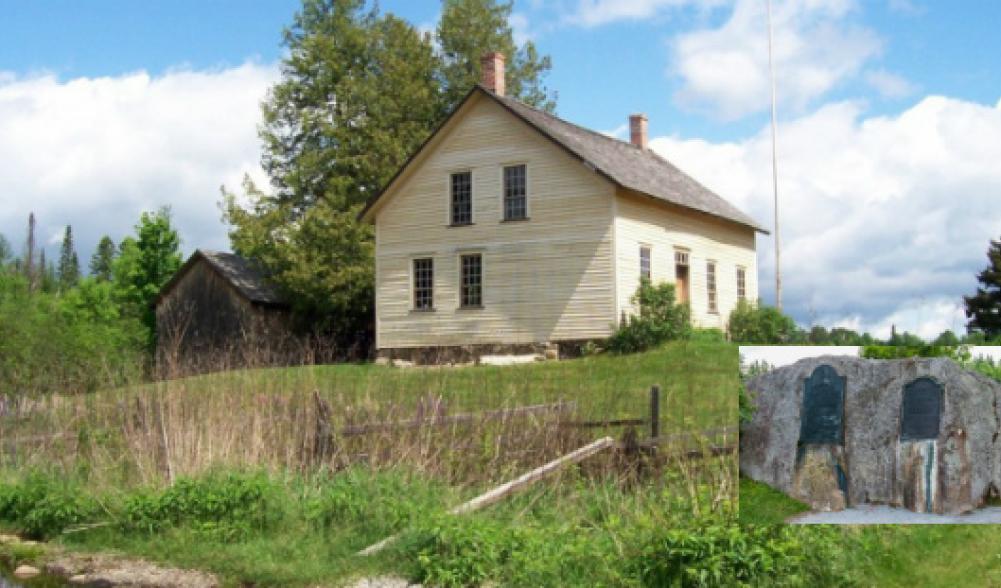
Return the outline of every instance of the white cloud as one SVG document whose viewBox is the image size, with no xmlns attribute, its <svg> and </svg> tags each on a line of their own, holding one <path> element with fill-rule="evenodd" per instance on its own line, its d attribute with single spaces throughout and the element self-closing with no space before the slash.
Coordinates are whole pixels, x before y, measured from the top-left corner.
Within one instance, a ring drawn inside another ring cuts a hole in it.
<svg viewBox="0 0 1001 588">
<path fill-rule="evenodd" d="M 896 74 L 880 69 L 867 71 L 865 74 L 865 80 L 872 87 L 884 98 L 897 99 L 906 97 L 913 94 L 916 90 L 916 87 L 906 79 Z"/>
<path fill-rule="evenodd" d="M 564 21 L 576 25 L 589 28 L 625 20 L 640 20 L 652 17 L 665 8 L 680 7 L 694 5 L 704 10 L 728 3 L 731 0 L 579 0 L 575 10 L 565 16 Z"/>
<path fill-rule="evenodd" d="M 912 0 L 889 0 L 888 4 L 891 11 L 910 16 L 917 16 L 926 13 L 926 7 L 918 4 Z"/>
<path fill-rule="evenodd" d="M 141 212 L 171 204 L 186 252 L 198 247 L 226 248 L 228 243 L 218 207 L 220 184 L 237 188 L 245 172 L 267 185 L 259 166 L 260 150 L 256 130 L 260 117 L 259 105 L 269 85 L 277 79 L 277 67 L 248 63 L 235 68 L 209 71 L 176 70 L 153 78 L 143 71 L 114 77 L 80 78 L 62 81 L 51 75 L 27 77 L 0 74 L 0 230 L 15 245 L 24 242 L 28 213 L 35 211 L 41 235 L 61 233 L 62 227 L 71 223 L 82 264 L 87 262 L 100 236 L 108 233 L 116 242 L 131 231 Z"/>
<path fill-rule="evenodd" d="M 768 66 L 766 4 L 759 0 L 737 0 L 730 18 L 718 28 L 706 28 L 679 35 L 671 41 L 672 63 L 670 72 L 681 79 L 682 86 L 674 99 L 685 108 L 708 113 L 725 120 L 735 119 L 767 109 L 770 102 Z M 801 112 L 812 102 L 845 81 L 857 75 L 866 62 L 880 53 L 882 42 L 872 30 L 852 23 L 851 17 L 857 7 L 852 0 L 776 1 L 773 14 L 774 57 L 779 103 Z"/>
<path fill-rule="evenodd" d="M 779 127 L 779 160 L 784 301 L 786 309 L 802 323 L 840 324 L 886 336 L 891 325 L 928 337 L 948 328 L 962 331 L 966 325 L 957 305 L 976 288 L 974 275 L 985 266 L 988 241 L 1001 233 L 1001 144 L 1001 108 L 930 95 L 897 116 L 864 117 L 860 102 L 833 103 Z M 769 225 L 772 218 L 770 136 L 765 129 L 744 141 L 717 144 L 668 136 L 654 139 L 650 145 L 711 188 Z M 761 237 L 759 241 L 760 281 L 765 302 L 773 302 L 773 239 Z"/>
<path fill-rule="evenodd" d="M 515 45 L 520 47 L 526 42 L 533 39 L 534 35 L 530 29 L 530 22 L 527 16 L 521 13 L 512 13 L 509 18 L 508 22 L 512 29 L 512 34 Z"/>
<path fill-rule="evenodd" d="M 624 123 L 613 129 L 600 131 L 600 133 L 613 138 L 621 139 L 625 139 L 628 137 L 629 127 L 629 123 Z"/>
</svg>

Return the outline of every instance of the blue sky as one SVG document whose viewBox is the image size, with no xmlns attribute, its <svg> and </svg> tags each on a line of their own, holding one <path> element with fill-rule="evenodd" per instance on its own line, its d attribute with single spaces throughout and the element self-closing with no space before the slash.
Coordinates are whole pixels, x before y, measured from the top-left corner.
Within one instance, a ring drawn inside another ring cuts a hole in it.
<svg viewBox="0 0 1001 588">
<path fill-rule="evenodd" d="M 885 334 L 892 324 L 927 334 L 964 325 L 957 300 L 974 289 L 973 274 L 982 267 L 988 239 L 1001 237 L 1001 165 L 1001 66 L 1001 2 L 934 2 L 922 0 L 775 0 L 776 56 L 779 83 L 780 157 L 787 309 L 801 322 L 844 325 Z M 27 211 L 35 210 L 52 249 L 63 226 L 73 223 L 85 259 L 101 234 L 124 235 L 141 210 L 171 203 L 187 249 L 228 246 L 217 207 L 220 184 L 235 188 L 244 174 L 263 179 L 258 167 L 257 104 L 278 73 L 281 33 L 299 4 L 293 0 L 173 2 L 0 0 L 0 200 L 0 232 L 18 245 Z M 559 93 L 558 113 L 566 119 L 621 137 L 628 113 L 647 112 L 654 148 L 715 190 L 771 226 L 770 182 L 763 0 L 524 0 L 516 2 L 512 24 L 519 39 L 530 38 L 554 63 L 547 85 Z M 423 28 L 433 27 L 439 14 L 439 2 L 383 1 L 379 5 Z M 762 299 L 772 301 L 772 240 L 758 239 Z"/>
</svg>

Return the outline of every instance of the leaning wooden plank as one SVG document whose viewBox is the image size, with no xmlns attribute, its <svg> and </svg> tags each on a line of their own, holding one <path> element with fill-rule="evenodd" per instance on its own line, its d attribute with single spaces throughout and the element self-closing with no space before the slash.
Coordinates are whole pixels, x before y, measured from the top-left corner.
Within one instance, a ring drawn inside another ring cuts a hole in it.
<svg viewBox="0 0 1001 588">
<path fill-rule="evenodd" d="M 448 514 L 459 515 L 474 511 L 499 501 L 508 495 L 542 478 L 566 465 L 579 462 L 607 448 L 615 446 L 616 442 L 612 437 L 604 437 L 516 478 L 450 510 Z M 378 552 L 397 539 L 399 535 L 393 535 L 358 552 L 358 555 L 367 556 Z"/>
</svg>

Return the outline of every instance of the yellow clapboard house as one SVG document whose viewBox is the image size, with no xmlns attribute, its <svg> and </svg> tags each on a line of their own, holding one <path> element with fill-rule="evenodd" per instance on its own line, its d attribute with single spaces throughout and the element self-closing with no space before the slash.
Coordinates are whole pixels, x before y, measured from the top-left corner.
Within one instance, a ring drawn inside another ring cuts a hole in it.
<svg viewBox="0 0 1001 588">
<path fill-rule="evenodd" d="M 690 304 L 695 326 L 724 328 L 727 317 L 739 298 L 758 299 L 755 234 L 766 231 L 753 220 L 648 148 L 645 116 L 630 116 L 631 141 L 625 142 L 585 129 L 504 95 L 504 56 L 495 53 L 484 56 L 484 77 L 363 211 L 360 218 L 374 224 L 376 239 L 376 345 L 382 356 L 409 358 L 452 349 L 462 355 L 554 345 L 573 345 L 610 336 L 623 316 L 634 310 L 630 301 L 642 277 L 676 283 L 680 299 Z"/>
</svg>

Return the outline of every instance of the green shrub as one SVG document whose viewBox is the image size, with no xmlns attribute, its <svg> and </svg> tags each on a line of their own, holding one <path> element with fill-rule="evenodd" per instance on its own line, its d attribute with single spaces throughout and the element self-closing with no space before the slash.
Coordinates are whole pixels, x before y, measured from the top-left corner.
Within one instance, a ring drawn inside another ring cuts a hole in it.
<svg viewBox="0 0 1001 588">
<path fill-rule="evenodd" d="M 639 314 L 628 316 L 616 332 L 608 341 L 607 349 L 616 353 L 632 353 L 652 348 L 668 341 L 689 338 L 692 331 L 689 306 L 676 303 L 674 284 L 668 283 L 653 285 L 644 279 L 632 298 L 632 302 L 639 307 Z"/>
<path fill-rule="evenodd" d="M 424 478 L 412 477 L 400 472 L 373 472 L 359 468 L 354 468 L 339 473 L 321 487 L 319 494 L 306 502 L 306 517 L 311 523 L 320 528 L 342 531 L 346 525 L 365 528 L 367 536 L 384 536 L 399 531 L 423 516 L 428 516 L 442 508 L 442 496 L 448 493 L 441 485 Z"/>
<path fill-rule="evenodd" d="M 405 548 L 409 553 L 416 553 L 414 578 L 423 584 L 443 587 L 476 586 L 496 577 L 515 552 L 521 550 L 524 539 L 522 533 L 496 522 L 480 517 L 458 517 L 445 515 L 436 518 L 411 533 Z"/>
<path fill-rule="evenodd" d="M 964 346 L 944 346 L 924 344 L 918 345 L 871 345 L 863 347 L 861 357 L 872 359 L 895 359 L 913 357 L 947 357 L 959 361 L 968 360 L 970 356 L 968 348 Z"/>
<path fill-rule="evenodd" d="M 90 521 L 98 514 L 97 504 L 78 487 L 55 476 L 34 472 L 17 482 L 0 485 L 0 519 L 11 524 L 20 532 L 33 539 L 47 539 L 57 535 L 70 526 Z"/>
<path fill-rule="evenodd" d="M 641 548 L 634 553 L 629 563 L 646 586 L 714 587 L 719 586 L 800 586 L 829 585 L 848 586 L 856 583 L 841 547 L 845 537 L 840 530 L 803 529 L 786 526 L 739 526 L 727 521 L 695 521 L 688 526 L 677 528 L 658 527 L 649 530 Z"/>
<path fill-rule="evenodd" d="M 694 328 L 691 333 L 690 340 L 697 343 L 726 343 L 726 335 L 721 329 L 715 328 Z"/>
<path fill-rule="evenodd" d="M 155 493 L 137 493 L 126 498 L 121 524 L 125 532 L 155 533 L 169 527 L 189 526 L 221 539 L 229 539 L 248 535 L 251 531 L 268 529 L 281 515 L 276 486 L 262 474 L 232 474 L 212 475 L 197 479 L 181 478 L 165 490 Z"/>
<path fill-rule="evenodd" d="M 798 330 L 793 319 L 772 307 L 755 305 L 745 300 L 740 300 L 731 312 L 728 323 L 731 340 L 738 343 L 775 344 L 790 342 Z"/>
</svg>

